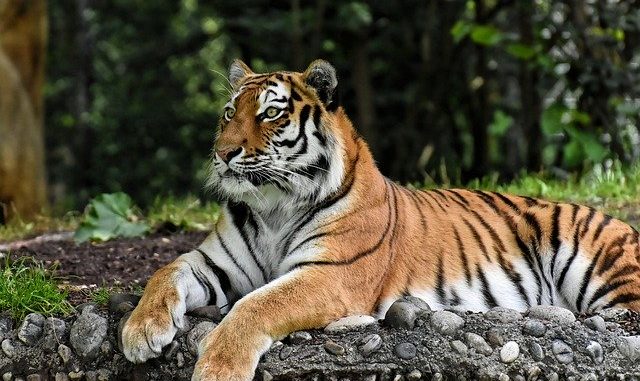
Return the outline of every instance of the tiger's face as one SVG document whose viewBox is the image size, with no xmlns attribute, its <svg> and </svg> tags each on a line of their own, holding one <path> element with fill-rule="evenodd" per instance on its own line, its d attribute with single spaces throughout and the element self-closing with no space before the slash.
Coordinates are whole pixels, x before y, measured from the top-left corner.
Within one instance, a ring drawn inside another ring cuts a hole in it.
<svg viewBox="0 0 640 381">
<path fill-rule="evenodd" d="M 335 71 L 331 65 L 323 61 L 315 61 L 304 73 L 282 72 L 255 75 L 242 61 L 236 61 L 231 65 L 229 79 L 233 89 L 231 96 L 225 107 L 219 125 L 214 145 L 213 163 L 209 182 L 222 196 L 235 201 L 247 202 L 256 207 L 268 208 L 274 206 L 274 201 L 313 201 L 324 195 L 329 188 L 335 189 L 341 181 L 343 167 L 340 143 L 332 117 L 336 109 L 333 96 L 337 83 Z"/>
</svg>

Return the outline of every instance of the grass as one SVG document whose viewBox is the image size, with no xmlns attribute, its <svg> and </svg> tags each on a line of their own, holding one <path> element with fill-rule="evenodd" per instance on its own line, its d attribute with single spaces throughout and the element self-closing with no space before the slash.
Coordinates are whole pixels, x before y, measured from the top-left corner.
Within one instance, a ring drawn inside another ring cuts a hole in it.
<svg viewBox="0 0 640 381">
<path fill-rule="evenodd" d="M 90 299 L 96 304 L 100 306 L 105 306 L 108 304 L 110 293 L 111 295 L 111 290 L 107 287 L 102 286 L 104 287 L 99 287 L 94 290 L 91 291 L 90 295 Z"/>
<path fill-rule="evenodd" d="M 74 310 L 67 300 L 67 294 L 59 289 L 56 281 L 49 271 L 43 266 L 25 258 L 12 262 L 6 258 L 0 268 L 0 311 L 8 311 L 15 319 L 23 319 L 28 313 L 37 312 L 46 315 L 66 315 Z"/>
</svg>

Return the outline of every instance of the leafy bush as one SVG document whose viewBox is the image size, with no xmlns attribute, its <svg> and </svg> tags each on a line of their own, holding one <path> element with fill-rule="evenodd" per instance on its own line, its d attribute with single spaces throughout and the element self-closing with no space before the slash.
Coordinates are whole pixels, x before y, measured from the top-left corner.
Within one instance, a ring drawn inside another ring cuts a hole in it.
<svg viewBox="0 0 640 381">
<path fill-rule="evenodd" d="M 102 194 L 90 201 L 85 211 L 84 217 L 74 235 L 76 242 L 84 242 L 88 240 L 105 241 L 118 237 L 131 237 L 140 236 L 148 232 L 150 228 L 146 223 L 139 221 L 138 214 L 131 198 L 123 192 L 108 194 Z"/>
</svg>

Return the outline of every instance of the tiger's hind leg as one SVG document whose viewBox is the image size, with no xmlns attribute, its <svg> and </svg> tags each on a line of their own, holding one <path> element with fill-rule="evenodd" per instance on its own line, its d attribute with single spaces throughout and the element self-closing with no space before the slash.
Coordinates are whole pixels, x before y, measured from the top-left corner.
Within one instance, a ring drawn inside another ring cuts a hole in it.
<svg viewBox="0 0 640 381">
<path fill-rule="evenodd" d="M 558 224 L 561 228 L 559 235 L 561 243 L 550 259 L 550 272 L 559 297 L 563 298 L 570 308 L 580 312 L 591 312 L 605 308 L 618 307 L 640 311 L 640 244 L 638 232 L 623 222 L 589 208 L 573 205 L 559 204 L 561 213 L 553 214 L 558 219 L 562 214 L 567 213 Z"/>
</svg>

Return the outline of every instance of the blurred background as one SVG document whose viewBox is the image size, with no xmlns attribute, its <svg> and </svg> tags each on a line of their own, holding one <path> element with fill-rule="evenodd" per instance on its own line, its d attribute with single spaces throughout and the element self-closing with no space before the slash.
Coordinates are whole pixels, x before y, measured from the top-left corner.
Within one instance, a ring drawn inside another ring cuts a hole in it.
<svg viewBox="0 0 640 381">
<path fill-rule="evenodd" d="M 640 158 L 640 0 L 563 0 L 374 1 L 300 0 L 279 1 L 241 0 L 78 0 L 72 1 L 0 0 L 0 200 L 5 216 L 16 212 L 26 216 L 46 209 L 61 211 L 82 208 L 90 198 L 102 192 L 126 191 L 143 208 L 159 196 L 205 195 L 203 185 L 215 128 L 226 99 L 226 69 L 233 58 L 240 57 L 256 71 L 303 70 L 315 58 L 325 58 L 337 67 L 342 104 L 370 145 L 383 173 L 399 182 L 465 184 L 472 179 L 490 175 L 506 182 L 522 173 L 544 171 L 547 175 L 562 178 L 586 172 L 594 166 L 629 165 Z"/>
</svg>

